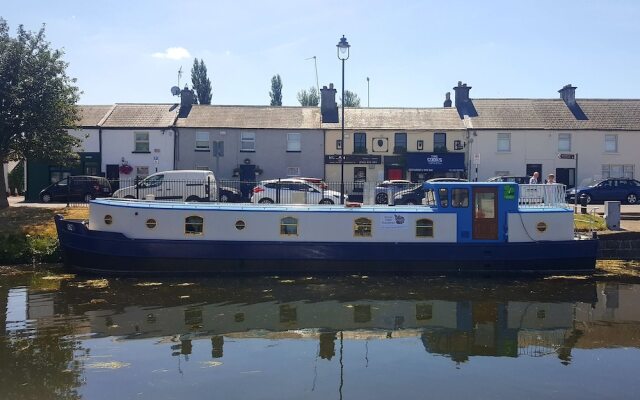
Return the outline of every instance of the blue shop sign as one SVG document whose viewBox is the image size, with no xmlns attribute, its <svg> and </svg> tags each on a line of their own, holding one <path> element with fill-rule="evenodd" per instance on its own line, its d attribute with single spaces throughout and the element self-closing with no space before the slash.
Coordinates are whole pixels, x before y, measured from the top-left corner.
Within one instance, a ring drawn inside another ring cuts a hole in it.
<svg viewBox="0 0 640 400">
<path fill-rule="evenodd" d="M 407 153 L 406 156 L 407 171 L 432 172 L 465 172 L 465 153 Z"/>
</svg>

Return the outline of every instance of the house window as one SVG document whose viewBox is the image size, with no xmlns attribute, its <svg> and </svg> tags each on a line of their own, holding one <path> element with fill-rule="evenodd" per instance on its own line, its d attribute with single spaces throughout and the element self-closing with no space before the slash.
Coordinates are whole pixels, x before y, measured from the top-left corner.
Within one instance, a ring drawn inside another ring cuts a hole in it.
<svg viewBox="0 0 640 400">
<path fill-rule="evenodd" d="M 139 152 L 146 153 L 150 152 L 149 148 L 149 133 L 147 132 L 134 132 L 134 152 Z"/>
<path fill-rule="evenodd" d="M 243 152 L 254 152 L 255 150 L 255 133 L 253 132 L 241 132 L 241 144 L 240 151 Z"/>
<path fill-rule="evenodd" d="M 298 236 L 298 219 L 293 217 L 285 217 L 281 219 L 280 226 L 280 234 L 290 236 Z"/>
<path fill-rule="evenodd" d="M 143 178 L 148 176 L 149 174 L 149 167 L 147 166 L 137 166 L 136 169 L 136 176 L 139 178 Z"/>
<path fill-rule="evenodd" d="M 571 134 L 567 133 L 560 133 L 558 136 L 558 151 L 563 151 L 567 152 L 571 151 Z"/>
<path fill-rule="evenodd" d="M 185 219 L 185 235 L 203 235 L 203 218 L 199 216 L 190 216 Z"/>
<path fill-rule="evenodd" d="M 434 147 L 433 151 L 436 152 L 445 152 L 447 151 L 446 142 L 446 133 L 434 133 Z"/>
<path fill-rule="evenodd" d="M 394 153 L 399 154 L 403 154 L 407 152 L 407 134 L 402 132 L 397 132 L 399 133 L 395 133 L 394 152 Z"/>
<path fill-rule="evenodd" d="M 602 178 L 606 179 L 607 178 L 625 178 L 634 179 L 634 164 L 621 165 L 609 164 L 603 164 L 602 167 Z"/>
<path fill-rule="evenodd" d="M 300 176 L 300 167 L 287 167 L 287 176 Z"/>
<path fill-rule="evenodd" d="M 429 219 L 420 219 L 416 221 L 416 236 L 419 237 L 433 237 L 433 221 Z"/>
<path fill-rule="evenodd" d="M 198 151 L 209 151 L 210 149 L 210 137 L 209 132 L 196 132 L 196 136 L 195 149 Z"/>
<path fill-rule="evenodd" d="M 610 153 L 617 153 L 618 151 L 618 135 L 614 134 L 609 134 L 605 135 L 605 152 Z"/>
<path fill-rule="evenodd" d="M 424 148 L 424 140 L 417 140 L 417 150 L 422 151 Z"/>
<path fill-rule="evenodd" d="M 337 150 L 341 150 L 342 148 L 342 141 L 341 139 L 337 139 L 336 142 L 336 148 Z"/>
<path fill-rule="evenodd" d="M 287 133 L 287 151 L 290 152 L 300 152 L 301 150 L 301 138 L 300 133 Z"/>
<path fill-rule="evenodd" d="M 370 219 L 366 218 L 359 218 L 354 221 L 354 237 L 372 237 L 372 223 Z"/>
<path fill-rule="evenodd" d="M 367 153 L 366 144 L 366 133 L 362 132 L 358 132 L 354 133 L 354 149 L 353 153 L 356 154 L 365 154 Z"/>
<path fill-rule="evenodd" d="M 511 150 L 511 134 L 509 133 L 498 133 L 497 138 L 497 151 L 500 152 L 510 152 Z"/>
</svg>

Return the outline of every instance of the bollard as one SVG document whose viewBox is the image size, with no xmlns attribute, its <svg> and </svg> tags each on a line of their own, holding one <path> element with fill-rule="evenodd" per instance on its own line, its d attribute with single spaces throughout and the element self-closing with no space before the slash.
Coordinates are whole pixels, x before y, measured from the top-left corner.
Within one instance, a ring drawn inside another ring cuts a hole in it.
<svg viewBox="0 0 640 400">
<path fill-rule="evenodd" d="M 583 215 L 588 213 L 587 208 L 588 203 L 587 202 L 587 198 L 585 195 L 581 195 L 580 197 L 581 213 Z"/>
<path fill-rule="evenodd" d="M 610 230 L 618 230 L 620 227 L 620 201 L 605 201 L 605 212 L 604 216 L 607 227 Z"/>
</svg>

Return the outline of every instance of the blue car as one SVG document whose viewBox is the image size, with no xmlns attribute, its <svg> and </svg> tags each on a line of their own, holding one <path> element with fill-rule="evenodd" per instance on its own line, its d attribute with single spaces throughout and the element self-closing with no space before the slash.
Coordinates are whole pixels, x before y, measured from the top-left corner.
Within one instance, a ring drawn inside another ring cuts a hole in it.
<svg viewBox="0 0 640 400">
<path fill-rule="evenodd" d="M 634 179 L 620 178 L 610 178 L 597 181 L 585 187 L 580 187 L 577 189 L 578 203 L 583 195 L 586 199 L 587 203 L 591 203 L 609 201 L 618 201 L 629 204 L 637 204 L 640 196 L 640 182 Z M 575 201 L 576 189 L 569 189 L 566 193 L 566 198 L 567 202 L 572 203 Z"/>
</svg>

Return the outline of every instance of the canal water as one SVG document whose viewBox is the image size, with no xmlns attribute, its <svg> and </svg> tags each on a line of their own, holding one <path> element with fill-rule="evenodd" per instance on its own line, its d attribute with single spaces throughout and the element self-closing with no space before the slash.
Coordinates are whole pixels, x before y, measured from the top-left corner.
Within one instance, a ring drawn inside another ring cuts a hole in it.
<svg viewBox="0 0 640 400">
<path fill-rule="evenodd" d="M 588 277 L 505 278 L 379 277 L 262 277 L 211 279 L 105 279 L 68 275 L 53 266 L 32 273 L 0 267 L 0 399 L 390 399 L 430 398 L 439 399 L 611 399 L 638 398 L 640 382 L 636 375 L 640 364 L 640 285 Z"/>
</svg>

